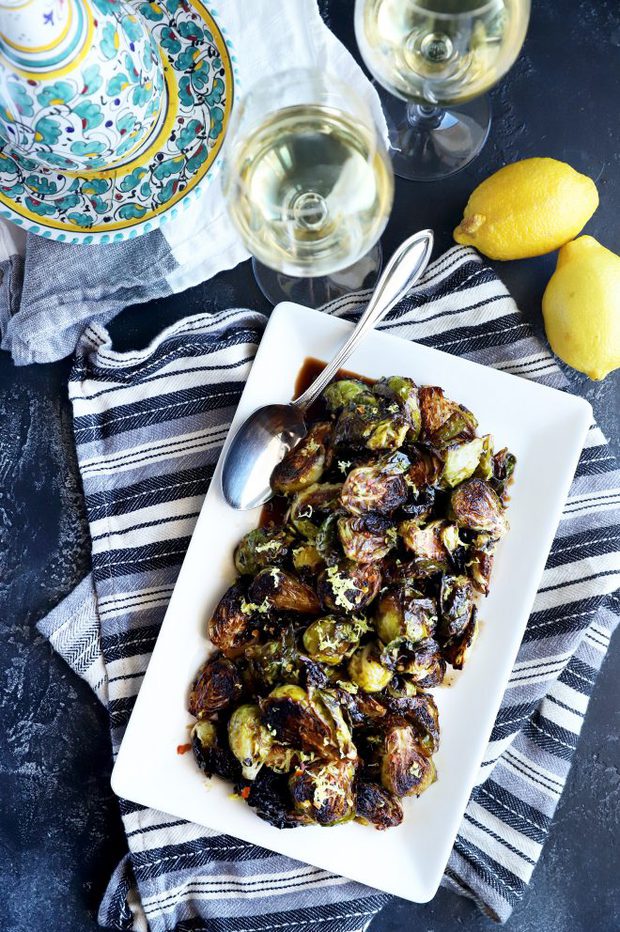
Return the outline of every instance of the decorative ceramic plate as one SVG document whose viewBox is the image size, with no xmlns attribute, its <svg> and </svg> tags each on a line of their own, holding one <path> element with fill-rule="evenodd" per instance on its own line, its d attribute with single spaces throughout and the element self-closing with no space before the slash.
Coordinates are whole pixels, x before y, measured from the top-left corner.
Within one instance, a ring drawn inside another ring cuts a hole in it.
<svg viewBox="0 0 620 932">
<path fill-rule="evenodd" d="M 129 5 L 147 22 L 162 57 L 166 90 L 155 133 L 149 146 L 108 168 L 71 171 L 46 166 L 24 156 L 13 154 L 0 144 L 0 215 L 36 234 L 66 243 L 99 244 L 132 238 L 156 228 L 188 204 L 211 178 L 232 109 L 236 71 L 232 43 L 216 23 L 216 13 L 198 0 L 129 0 Z M 57 117 L 62 118 L 64 103 L 71 107 L 71 101 L 59 101 Z"/>
<path fill-rule="evenodd" d="M 481 763 L 516 656 L 592 416 L 591 406 L 581 398 L 375 330 L 347 361 L 347 368 L 375 380 L 392 372 L 412 377 L 418 384 L 438 384 L 477 414 L 481 434 L 490 433 L 516 455 L 518 464 L 508 513 L 511 529 L 498 547 L 490 594 L 481 607 L 482 624 L 476 646 L 463 671 L 450 673 L 449 687 L 432 690 L 440 712 L 441 744 L 435 758 L 439 779 L 419 798 L 404 798 L 404 823 L 383 833 L 353 822 L 330 828 L 312 826 L 282 831 L 260 819 L 251 808 L 230 797 L 231 786 L 215 776 L 208 785 L 191 754 L 179 755 L 176 748 L 188 740 L 187 694 L 197 670 L 214 648 L 207 636 L 207 619 L 236 574 L 231 554 L 240 538 L 257 525 L 260 510 L 236 511 L 228 506 L 221 491 L 221 457 L 212 479 L 112 774 L 112 788 L 122 797 L 195 822 L 416 902 L 427 902 L 437 890 Z M 350 322 L 285 302 L 272 312 L 231 427 L 229 438 L 256 407 L 293 398 L 296 378 L 307 357 L 330 360 L 353 329 Z"/>
</svg>

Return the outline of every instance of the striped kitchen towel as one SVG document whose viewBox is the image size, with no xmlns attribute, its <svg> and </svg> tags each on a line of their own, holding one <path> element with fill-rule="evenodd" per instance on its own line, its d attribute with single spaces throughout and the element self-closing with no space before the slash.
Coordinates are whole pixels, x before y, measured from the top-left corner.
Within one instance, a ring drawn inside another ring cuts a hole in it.
<svg viewBox="0 0 620 932">
<path fill-rule="evenodd" d="M 115 353 L 104 328 L 90 325 L 80 341 L 70 383 L 76 444 L 92 539 L 92 574 L 39 627 L 109 708 L 113 750 L 117 753 L 197 516 L 265 324 L 263 315 L 239 309 L 188 318 L 169 328 L 144 351 Z M 617 620 L 620 573 L 620 474 L 599 428 L 592 424 L 506 694 L 443 880 L 445 885 L 474 899 L 487 914 L 503 922 L 526 889 L 563 789 L 595 679 Z M 128 930 L 248 932 L 293 928 L 297 931 L 350 932 L 366 928 L 388 897 L 353 882 L 153 810 L 119 800 L 130 851 L 113 876 L 98 915 L 102 925 Z M 430 266 L 422 281 L 379 328 L 564 390 L 568 386 L 555 361 L 532 333 L 494 272 L 470 248 L 455 247 Z M 366 295 L 356 295 L 328 306 L 328 312 L 354 319 Z"/>
</svg>

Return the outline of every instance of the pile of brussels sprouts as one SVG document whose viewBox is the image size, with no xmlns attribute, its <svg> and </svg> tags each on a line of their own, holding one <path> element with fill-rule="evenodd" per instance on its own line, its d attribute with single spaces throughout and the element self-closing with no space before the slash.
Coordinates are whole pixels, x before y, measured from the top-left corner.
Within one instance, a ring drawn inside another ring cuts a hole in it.
<svg viewBox="0 0 620 932">
<path fill-rule="evenodd" d="M 477 636 L 476 595 L 488 593 L 495 546 L 507 530 L 507 490 L 516 460 L 506 449 L 494 452 L 491 436 L 477 436 L 475 416 L 435 387 L 417 387 L 411 379 L 393 376 L 370 386 L 352 378 L 334 382 L 324 391 L 322 416 L 273 472 L 273 491 L 287 500 L 285 521 L 252 530 L 239 543 L 233 556 L 239 576 L 220 601 L 209 623 L 209 637 L 217 649 L 202 667 L 190 693 L 189 710 L 196 719 L 192 734 L 193 752 L 203 772 L 226 778 L 263 819 L 281 828 L 307 824 L 334 825 L 354 819 L 383 830 L 402 821 L 401 797 L 421 794 L 436 778 L 433 756 L 439 744 L 438 712 L 429 689 L 442 683 L 448 665 L 461 669 Z"/>
</svg>

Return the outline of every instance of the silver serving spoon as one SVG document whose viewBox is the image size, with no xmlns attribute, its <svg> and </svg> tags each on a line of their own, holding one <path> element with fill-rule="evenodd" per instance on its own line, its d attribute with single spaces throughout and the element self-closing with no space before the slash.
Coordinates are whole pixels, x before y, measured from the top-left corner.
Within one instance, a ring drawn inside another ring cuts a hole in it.
<svg viewBox="0 0 620 932">
<path fill-rule="evenodd" d="M 298 398 L 287 404 L 272 404 L 259 408 L 245 420 L 236 433 L 226 452 L 222 472 L 222 490 L 227 503 L 235 509 L 248 510 L 263 504 L 273 496 L 269 481 L 273 470 L 293 446 L 307 434 L 305 415 L 308 409 L 334 377 L 362 341 L 421 277 L 429 261 L 433 245 L 433 232 L 425 229 L 413 235 L 403 242 L 391 257 L 378 282 L 367 307 L 350 336 L 332 360 L 309 387 Z"/>
</svg>

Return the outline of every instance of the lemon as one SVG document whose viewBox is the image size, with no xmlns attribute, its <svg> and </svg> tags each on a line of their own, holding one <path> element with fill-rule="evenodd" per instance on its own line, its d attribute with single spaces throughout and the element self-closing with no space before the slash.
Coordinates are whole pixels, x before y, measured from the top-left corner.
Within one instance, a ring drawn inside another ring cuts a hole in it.
<svg viewBox="0 0 620 932">
<path fill-rule="evenodd" d="M 556 270 L 546 287 L 542 304 L 546 333 L 553 351 L 570 366 L 587 374 L 590 378 L 598 380 L 620 366 L 620 257 L 604 247 L 591 236 L 584 235 L 562 247 L 559 253 Z"/>
<path fill-rule="evenodd" d="M 594 182 L 565 163 L 551 158 L 532 158 L 513 163 L 503 167 L 480 184 L 471 195 L 465 209 L 463 219 L 453 234 L 457 243 L 473 246 L 490 258 L 503 260 L 525 258 L 544 254 L 557 249 L 577 236 L 598 206 L 598 193 Z"/>
</svg>

